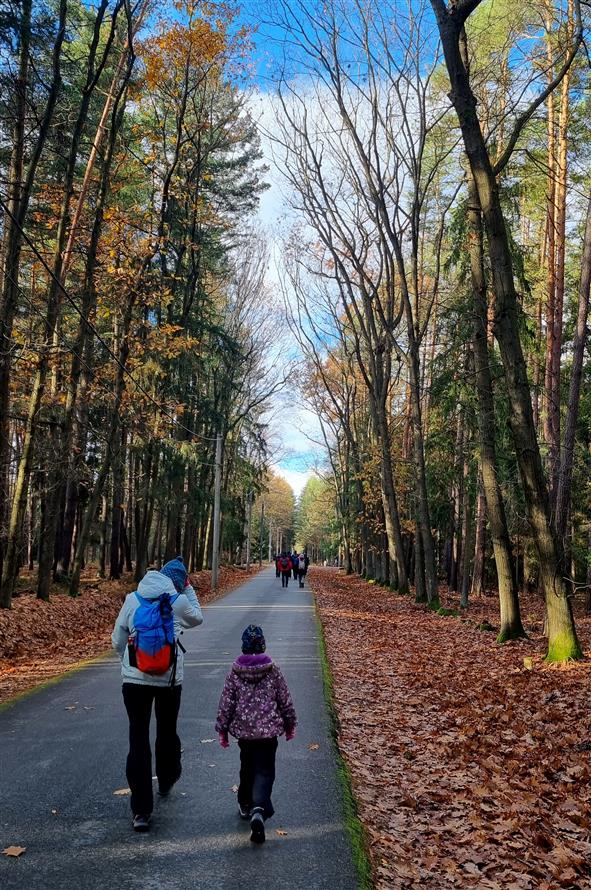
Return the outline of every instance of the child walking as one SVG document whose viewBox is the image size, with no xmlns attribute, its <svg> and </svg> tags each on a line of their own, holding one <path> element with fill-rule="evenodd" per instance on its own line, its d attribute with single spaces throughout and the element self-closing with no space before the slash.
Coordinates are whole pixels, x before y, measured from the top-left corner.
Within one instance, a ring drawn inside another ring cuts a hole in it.
<svg viewBox="0 0 591 890">
<path fill-rule="evenodd" d="M 275 775 L 275 760 L 279 736 L 284 733 L 287 741 L 293 739 L 297 722 L 296 713 L 288 687 L 280 669 L 265 652 L 266 645 L 262 627 L 249 625 L 242 634 L 242 654 L 233 664 L 222 691 L 215 727 L 222 747 L 229 747 L 229 734 L 237 738 L 240 751 L 240 783 L 238 791 L 239 816 L 250 821 L 252 843 L 265 842 L 265 821 L 274 814 L 271 796 Z"/>
</svg>

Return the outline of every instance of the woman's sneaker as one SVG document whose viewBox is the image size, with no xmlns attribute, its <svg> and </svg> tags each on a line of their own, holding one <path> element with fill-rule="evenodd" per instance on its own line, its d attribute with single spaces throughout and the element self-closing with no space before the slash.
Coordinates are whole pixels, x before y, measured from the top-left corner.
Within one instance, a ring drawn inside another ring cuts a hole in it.
<svg viewBox="0 0 591 890">
<path fill-rule="evenodd" d="M 265 843 L 265 828 L 262 808 L 255 808 L 250 819 L 251 835 L 250 840 L 254 843 Z"/>
<path fill-rule="evenodd" d="M 150 814 L 136 814 L 133 818 L 133 829 L 138 832 L 145 832 L 149 831 L 150 821 Z"/>
</svg>

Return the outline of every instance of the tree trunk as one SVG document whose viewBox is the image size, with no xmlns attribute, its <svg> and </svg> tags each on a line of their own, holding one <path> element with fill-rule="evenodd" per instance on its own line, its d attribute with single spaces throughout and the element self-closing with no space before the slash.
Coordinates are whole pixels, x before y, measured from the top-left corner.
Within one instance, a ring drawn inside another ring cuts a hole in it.
<svg viewBox="0 0 591 890">
<path fill-rule="evenodd" d="M 466 152 L 480 201 L 487 235 L 495 297 L 494 332 L 500 348 L 511 411 L 510 421 L 530 525 L 540 560 L 540 572 L 546 603 L 548 623 L 548 661 L 559 661 L 583 656 L 576 634 L 571 605 L 563 575 L 562 552 L 550 520 L 548 493 L 534 426 L 530 391 L 519 333 L 518 302 L 514 283 L 512 258 L 497 184 L 476 112 L 476 105 L 460 50 L 460 37 L 464 25 L 438 0 L 431 0 L 437 16 L 448 71 L 452 87 L 450 95 L 458 116 Z"/>
<path fill-rule="evenodd" d="M 478 397 L 478 420 L 480 443 L 480 459 L 483 488 L 490 528 L 498 582 L 501 624 L 498 640 L 500 642 L 525 636 L 520 613 L 518 590 L 513 569 L 511 543 L 507 525 L 504 503 L 498 477 L 495 437 L 494 400 L 489 360 L 487 331 L 488 325 L 488 313 L 484 259 L 482 220 L 478 195 L 473 181 L 470 177 L 469 184 L 469 208 L 468 213 L 470 248 L 471 278 L 473 297 L 473 347 L 476 385 Z"/>
<path fill-rule="evenodd" d="M 398 588 L 400 593 L 407 594 L 409 589 L 405 566 L 401 527 L 392 468 L 392 458 L 390 450 L 390 438 L 387 419 L 377 407 L 375 411 L 376 428 L 378 432 L 381 455 L 380 466 L 381 495 L 388 545 L 390 564 L 396 563 L 398 572 Z"/>
<path fill-rule="evenodd" d="M 471 578 L 471 563 L 474 546 L 474 516 L 471 508 L 470 485 L 470 466 L 465 448 L 464 453 L 463 478 L 463 500 L 462 523 L 462 536 L 463 546 L 460 597 L 460 605 L 463 609 L 468 607 L 468 595 Z"/>
<path fill-rule="evenodd" d="M 120 563 L 122 544 L 123 503 L 124 493 L 124 483 L 123 466 L 126 435 L 123 429 L 120 438 L 113 446 L 113 450 L 111 462 L 112 466 L 112 491 L 111 514 L 110 563 L 109 580 L 120 579 Z"/>
<path fill-rule="evenodd" d="M 547 129 L 548 149 L 547 164 L 548 168 L 547 185 L 546 234 L 546 335 L 544 389 L 544 437 L 548 451 L 548 466 L 550 479 L 553 479 L 558 457 L 558 442 L 554 426 L 556 419 L 556 407 L 553 402 L 555 368 L 554 367 L 555 351 L 554 346 L 556 306 L 556 249 L 557 205 L 557 178 L 555 100 L 554 94 L 550 93 L 547 100 Z M 547 34 L 546 47 L 547 77 L 550 83 L 554 76 L 554 54 L 551 35 L 553 12 L 553 3 L 545 1 L 545 23 Z"/>
<path fill-rule="evenodd" d="M 436 605 L 439 601 L 436 564 L 429 507 L 426 472 L 422 420 L 418 344 L 415 343 L 411 351 L 409 367 L 412 408 L 412 425 L 413 445 L 416 479 L 418 532 L 421 536 L 422 563 L 421 568 L 424 573 L 424 587 L 429 604 Z"/>
<path fill-rule="evenodd" d="M 576 428 L 579 414 L 580 398 L 584 356 L 587 339 L 587 325 L 591 284 L 591 194 L 588 203 L 579 284 L 578 307 L 577 319 L 574 337 L 571 375 L 566 417 L 565 432 L 559 481 L 556 514 L 556 525 L 558 534 L 564 542 L 570 509 Z"/>
<path fill-rule="evenodd" d="M 15 583 L 14 544 L 19 534 L 18 519 L 13 506 L 10 523 L 7 522 L 9 495 L 7 474 L 11 444 L 10 439 L 9 414 L 13 324 L 19 295 L 20 258 L 23 239 L 22 229 L 27 213 L 38 166 L 49 131 L 61 83 L 61 53 L 66 27 L 67 0 L 60 0 L 58 27 L 52 55 L 52 74 L 46 103 L 37 138 L 32 150 L 25 179 L 23 184 L 23 159 L 31 19 L 31 0 L 23 0 L 19 40 L 19 69 L 13 150 L 9 178 L 9 211 L 4 220 L 4 259 L 2 271 L 2 294 L 0 306 L 0 565 L 2 584 L 0 591 L 0 608 L 10 608 Z M 11 565 L 8 572 L 3 560 L 10 547 L 10 524 L 12 524 L 12 542 Z"/>
<path fill-rule="evenodd" d="M 115 396 L 110 418 L 106 433 L 106 450 L 100 470 L 82 520 L 76 546 L 76 550 L 69 589 L 70 595 L 78 595 L 80 576 L 82 568 L 84 553 L 90 530 L 110 470 L 112 455 L 112 443 L 116 442 L 119 431 L 119 413 L 125 385 L 125 372 L 129 348 L 128 338 L 136 292 L 132 292 L 129 296 L 122 325 L 121 344 L 119 350 L 115 388 Z"/>
<path fill-rule="evenodd" d="M 52 272 L 49 281 L 44 337 L 41 347 L 29 404 L 25 442 L 18 473 L 19 487 L 18 496 L 13 503 L 8 534 L 7 560 L 3 577 L 3 586 L 6 590 L 6 595 L 12 595 L 18 572 L 18 565 L 14 551 L 22 525 L 30 475 L 31 464 L 38 432 L 38 419 L 47 377 L 51 350 L 62 300 L 62 263 L 67 234 L 69 215 L 78 151 L 92 95 L 98 80 L 98 73 L 102 66 L 95 70 L 96 54 L 101 34 L 101 26 L 109 0 L 101 0 L 95 16 L 93 35 L 88 57 L 86 82 L 72 135 L 63 183 L 63 192 L 60 213 L 57 227 Z M 103 65 L 112 42 L 116 13 L 114 13 L 110 36 L 105 43 Z M 47 522 L 55 523 L 55 499 L 53 504 L 48 504 Z M 40 590 L 45 590 L 49 580 L 43 575 L 40 579 Z M 53 555 L 53 536 L 49 543 Z"/>
<path fill-rule="evenodd" d="M 480 460 L 478 474 L 478 489 L 475 524 L 475 541 L 473 565 L 472 580 L 470 595 L 473 598 L 479 598 L 483 596 L 485 592 L 485 567 L 486 545 L 486 501 L 482 476 L 482 460 Z"/>
<path fill-rule="evenodd" d="M 48 484 L 44 496 L 43 520 L 40 528 L 37 597 L 48 602 L 54 557 L 54 536 L 49 532 L 55 524 L 59 493 L 54 490 L 59 485 L 53 468 L 56 462 L 58 449 L 58 429 L 55 418 L 50 427 L 49 444 L 49 469 L 46 475 Z"/>
</svg>

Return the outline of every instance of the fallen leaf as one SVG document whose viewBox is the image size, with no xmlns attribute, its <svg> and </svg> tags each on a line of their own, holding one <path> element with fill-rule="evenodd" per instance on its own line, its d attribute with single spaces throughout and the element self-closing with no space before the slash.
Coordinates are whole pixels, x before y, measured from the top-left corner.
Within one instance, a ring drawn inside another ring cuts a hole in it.
<svg viewBox="0 0 591 890">
<path fill-rule="evenodd" d="M 311 751 L 314 751 L 319 749 L 320 747 L 321 746 L 317 743 L 312 743 L 308 745 L 308 749 Z"/>
<path fill-rule="evenodd" d="M 238 791 L 239 790 L 237 785 L 233 785 L 231 788 L 231 789 L 233 793 L 237 793 Z"/>
<path fill-rule="evenodd" d="M 212 743 L 216 741 L 215 739 L 201 739 L 201 744 L 207 744 Z"/>
<path fill-rule="evenodd" d="M 131 794 L 131 792 L 130 788 L 124 788 L 122 789 L 118 789 L 112 793 L 116 796 L 125 796 Z"/>
<path fill-rule="evenodd" d="M 287 831 L 286 831 L 282 829 L 276 829 L 276 834 L 281 837 L 284 837 L 288 835 Z"/>
<path fill-rule="evenodd" d="M 27 847 L 13 846 L 9 846 L 2 851 L 5 856 L 18 858 L 26 852 Z"/>
<path fill-rule="evenodd" d="M 64 709 L 68 711 L 72 711 L 76 709 L 76 705 L 69 705 L 71 706 L 66 706 Z"/>
<path fill-rule="evenodd" d="M 523 660 L 523 664 L 525 669 L 532 671 L 534 666 L 534 661 L 532 657 L 524 657 Z"/>
</svg>

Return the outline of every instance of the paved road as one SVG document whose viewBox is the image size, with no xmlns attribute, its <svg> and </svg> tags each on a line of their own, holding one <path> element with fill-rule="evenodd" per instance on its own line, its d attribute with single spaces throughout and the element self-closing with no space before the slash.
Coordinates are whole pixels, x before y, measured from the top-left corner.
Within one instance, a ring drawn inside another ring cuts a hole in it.
<svg viewBox="0 0 591 890">
<path fill-rule="evenodd" d="M 112 793 L 127 786 L 124 771 L 127 737 L 127 722 L 120 691 L 119 667 L 114 658 L 102 661 L 0 712 L 0 850 L 9 845 L 26 846 L 27 852 L 17 860 L 0 856 L 0 885 L 7 890 L 99 890 L 185 890 L 226 890 L 263 884 L 269 890 L 308 888 L 355 889 L 357 882 L 347 838 L 342 825 L 341 803 L 328 734 L 328 722 L 323 698 L 316 625 L 310 592 L 292 585 L 284 593 L 270 568 L 206 609 L 203 627 L 184 633 L 183 641 L 187 649 L 180 733 L 184 748 L 183 775 L 169 799 L 157 802 L 150 835 L 138 835 L 131 830 L 129 798 Z M 263 625 L 269 653 L 282 665 L 300 717 L 296 740 L 280 743 L 274 799 L 276 815 L 267 825 L 268 842 L 260 847 L 250 844 L 248 825 L 239 821 L 232 787 L 237 780 L 238 750 L 234 742 L 226 752 L 216 742 L 213 726 L 221 687 L 231 661 L 239 652 L 241 631 L 250 622 Z M 319 750 L 309 751 L 309 744 L 319 744 Z"/>
</svg>

